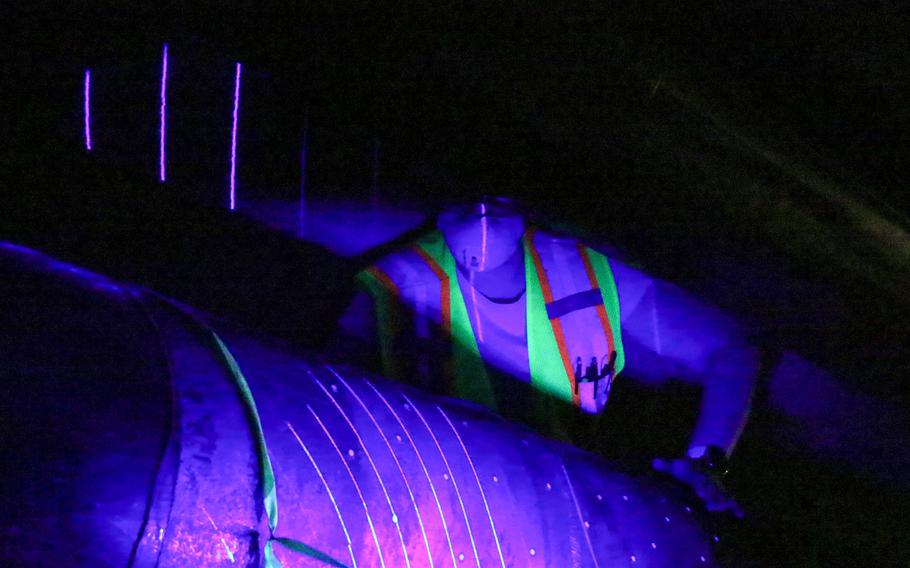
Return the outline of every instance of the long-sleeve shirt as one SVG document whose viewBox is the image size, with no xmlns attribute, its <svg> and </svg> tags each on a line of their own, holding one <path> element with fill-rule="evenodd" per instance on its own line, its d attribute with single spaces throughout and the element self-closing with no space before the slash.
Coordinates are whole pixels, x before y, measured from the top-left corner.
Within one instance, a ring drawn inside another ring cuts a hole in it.
<svg viewBox="0 0 910 568">
<path fill-rule="evenodd" d="M 653 385 L 673 378 L 701 386 L 703 390 L 699 419 L 690 441 L 690 447 L 713 445 L 731 451 L 745 423 L 757 374 L 757 355 L 734 320 L 713 307 L 698 301 L 678 287 L 654 278 L 618 260 L 609 259 L 618 291 L 622 334 L 626 357 L 624 376 Z M 459 272 L 459 283 L 480 353 L 487 364 L 523 383 L 530 382 L 526 328 L 525 294 L 507 303 L 490 300 L 474 289 L 468 280 Z M 364 291 L 358 294 L 340 321 L 341 333 L 348 338 L 347 345 L 360 345 L 345 355 L 377 368 L 378 354 L 375 314 L 370 296 Z M 514 400 L 516 404 L 526 405 L 527 401 Z"/>
</svg>

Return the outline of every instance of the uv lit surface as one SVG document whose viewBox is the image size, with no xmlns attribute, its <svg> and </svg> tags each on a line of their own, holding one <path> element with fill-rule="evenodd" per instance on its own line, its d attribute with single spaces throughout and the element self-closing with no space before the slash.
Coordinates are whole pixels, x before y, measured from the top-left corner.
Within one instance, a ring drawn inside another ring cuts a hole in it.
<svg viewBox="0 0 910 568">
<path fill-rule="evenodd" d="M 110 564 L 120 559 L 144 566 L 199 566 L 264 565 L 264 551 L 270 548 L 282 566 L 318 566 L 322 563 L 283 544 L 294 538 L 347 566 L 711 566 L 710 537 L 698 528 L 693 511 L 647 479 L 623 475 L 606 462 L 572 448 L 546 440 L 477 408 L 385 382 L 352 369 L 320 363 L 236 331 L 216 329 L 246 380 L 258 411 L 251 416 L 209 329 L 183 308 L 136 288 L 98 288 L 107 280 L 14 245 L 0 248 L 0 262 L 14 257 L 16 271 L 31 271 L 78 294 L 83 325 L 97 335 L 155 330 L 149 346 L 167 354 L 170 377 L 161 378 L 175 408 L 165 449 L 154 471 L 136 471 L 120 458 L 122 444 L 90 445 L 96 460 L 112 464 L 73 486 L 69 493 L 99 495 L 93 506 L 78 514 L 42 512 L 55 518 L 53 526 L 69 525 L 98 545 L 90 547 L 47 531 L 41 534 L 46 550 L 60 558 L 79 558 L 75 565 Z M 264 506 L 261 456 L 256 453 L 259 425 L 274 475 L 277 523 L 270 529 Z M 65 360 L 72 374 L 93 385 L 103 367 L 93 356 Z M 119 322 L 115 330 L 90 328 L 102 314 Z M 120 400 L 122 421 L 142 419 L 129 413 L 129 400 Z M 30 331 L 33 342 L 46 336 L 36 324 Z"/>
<path fill-rule="evenodd" d="M 695 526 L 691 509 L 661 494 L 647 483 L 612 472 L 607 464 L 573 449 L 544 440 L 483 411 L 371 378 L 354 370 L 311 364 L 237 336 L 225 338 L 253 390 L 276 481 L 278 521 L 273 537 L 300 540 L 351 566 L 696 566 L 710 563 L 708 539 Z M 211 488 L 236 486 L 241 467 L 214 467 L 218 456 L 249 455 L 248 440 L 231 435 L 243 426 L 224 419 L 239 410 L 226 393 L 217 413 L 223 422 L 201 442 L 184 449 L 196 460 L 201 454 L 212 459 L 212 468 L 194 467 L 192 479 L 204 478 Z M 207 548 L 215 557 L 225 541 L 239 543 L 230 552 L 242 557 L 244 550 L 236 533 L 213 530 L 195 495 L 180 512 L 187 529 L 162 544 L 184 552 Z M 242 505 L 216 491 L 203 505 L 216 523 L 227 526 L 237 522 Z M 198 355 L 213 365 L 212 385 L 188 388 L 215 392 L 226 386 L 215 358 L 201 349 Z M 196 373 L 203 367 L 197 357 L 173 358 L 176 377 Z M 310 560 L 276 545 L 276 554 L 287 567 Z M 199 416 L 185 409 L 186 432 L 198 430 Z"/>
</svg>

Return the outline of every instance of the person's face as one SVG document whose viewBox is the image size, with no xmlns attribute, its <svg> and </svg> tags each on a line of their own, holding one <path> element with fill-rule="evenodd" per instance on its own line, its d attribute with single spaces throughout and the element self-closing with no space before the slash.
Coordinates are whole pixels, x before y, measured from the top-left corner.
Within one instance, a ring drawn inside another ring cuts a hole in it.
<svg viewBox="0 0 910 568">
<path fill-rule="evenodd" d="M 504 264 L 516 251 L 525 228 L 523 217 L 516 209 L 512 202 L 503 198 L 485 198 L 478 202 L 459 205 L 448 208 L 440 214 L 437 224 L 458 264 L 464 269 L 479 272 L 492 270 Z"/>
</svg>

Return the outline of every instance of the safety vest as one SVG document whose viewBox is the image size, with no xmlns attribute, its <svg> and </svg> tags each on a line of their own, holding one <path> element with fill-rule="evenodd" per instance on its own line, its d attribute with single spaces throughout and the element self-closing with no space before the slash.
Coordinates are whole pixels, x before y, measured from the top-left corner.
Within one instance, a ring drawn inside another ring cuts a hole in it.
<svg viewBox="0 0 910 568">
<path fill-rule="evenodd" d="M 606 257 L 572 239 L 556 237 L 529 227 L 523 237 L 526 294 L 527 336 L 531 384 L 534 391 L 571 404 L 589 413 L 599 412 L 605 404 L 611 382 L 624 366 L 624 354 L 621 340 L 619 303 L 615 283 Z M 441 233 L 434 230 L 408 248 L 385 257 L 358 275 L 358 280 L 367 288 L 374 300 L 384 373 L 390 378 L 407 381 L 402 353 L 428 335 L 428 322 L 434 323 L 450 340 L 447 360 L 440 365 L 447 382 L 445 392 L 497 410 L 497 403 L 487 370 L 481 358 L 457 276 L 455 261 Z"/>
</svg>

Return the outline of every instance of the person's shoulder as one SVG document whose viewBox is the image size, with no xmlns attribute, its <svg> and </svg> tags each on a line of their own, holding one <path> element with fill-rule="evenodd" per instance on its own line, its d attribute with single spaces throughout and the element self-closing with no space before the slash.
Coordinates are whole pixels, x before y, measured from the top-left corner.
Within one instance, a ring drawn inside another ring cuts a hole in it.
<svg viewBox="0 0 910 568">
<path fill-rule="evenodd" d="M 600 256 L 607 264 L 614 280 L 619 288 L 620 295 L 626 299 L 628 304 L 634 304 L 638 302 L 647 288 L 654 284 L 655 279 L 645 271 L 643 267 L 617 247 L 607 241 L 594 241 L 582 239 L 570 234 L 548 230 L 546 231 L 537 231 L 540 238 L 546 239 L 556 246 L 576 249 L 580 245 L 586 248 L 589 252 Z"/>
<path fill-rule="evenodd" d="M 580 246 L 588 250 L 609 260 L 611 266 L 615 263 L 629 264 L 624 254 L 617 248 L 606 242 L 591 242 L 566 232 L 547 228 L 549 229 L 534 229 L 534 238 L 537 243 L 547 243 L 558 248 L 563 248 L 568 251 L 577 251 Z"/>
<path fill-rule="evenodd" d="M 530 232 L 533 236 L 533 242 L 535 246 L 540 246 L 544 245 L 555 248 L 569 250 L 573 251 L 577 250 L 579 245 L 586 246 L 582 241 L 573 235 L 556 230 L 533 227 Z"/>
<path fill-rule="evenodd" d="M 535 230 L 535 239 L 537 243 L 551 242 L 556 248 L 563 248 L 567 254 L 573 254 L 580 244 L 586 248 L 589 252 L 600 257 L 608 269 L 616 288 L 624 320 L 641 302 L 645 295 L 655 284 L 657 280 L 645 271 L 643 267 L 620 249 L 605 241 L 590 241 L 556 230 L 546 230 Z"/>
<path fill-rule="evenodd" d="M 428 284 L 437 278 L 419 252 L 415 241 L 414 242 L 403 246 L 379 258 L 364 270 L 372 272 L 377 271 L 392 280 L 399 289 L 408 288 Z"/>
</svg>

